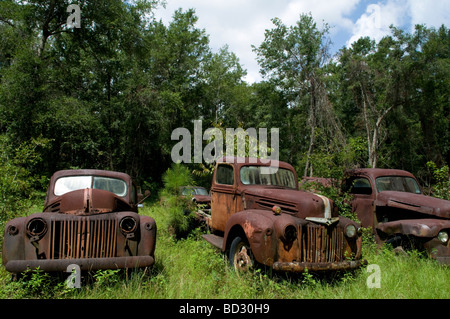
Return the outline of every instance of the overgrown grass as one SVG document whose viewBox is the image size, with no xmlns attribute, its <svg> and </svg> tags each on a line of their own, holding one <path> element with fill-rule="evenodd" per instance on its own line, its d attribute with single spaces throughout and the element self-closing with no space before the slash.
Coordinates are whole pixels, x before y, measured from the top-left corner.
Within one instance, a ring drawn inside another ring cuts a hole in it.
<svg viewBox="0 0 450 319">
<path fill-rule="evenodd" d="M 81 288 L 67 288 L 64 282 L 64 276 L 55 278 L 42 273 L 34 273 L 25 280 L 12 281 L 10 276 L 2 266 L 0 270 L 0 298 L 11 298 L 118 299 L 188 299 L 309 299 L 313 298 L 330 299 L 406 299 L 446 299 L 450 298 L 450 269 L 414 252 L 403 255 L 397 255 L 388 248 L 377 249 L 375 245 L 368 242 L 364 247 L 364 257 L 370 265 L 379 265 L 380 288 L 369 288 L 372 273 L 365 267 L 353 272 L 340 274 L 326 278 L 310 273 L 299 275 L 292 275 L 273 273 L 268 269 L 258 269 L 248 274 L 238 275 L 229 267 L 227 259 L 217 250 L 201 238 L 201 232 L 196 230 L 188 238 L 176 240 L 168 231 L 169 217 L 165 208 L 159 205 L 145 207 L 140 213 L 154 217 L 158 226 L 158 233 L 155 265 L 150 269 L 120 271 L 110 270 L 94 273 L 83 283 Z"/>
</svg>

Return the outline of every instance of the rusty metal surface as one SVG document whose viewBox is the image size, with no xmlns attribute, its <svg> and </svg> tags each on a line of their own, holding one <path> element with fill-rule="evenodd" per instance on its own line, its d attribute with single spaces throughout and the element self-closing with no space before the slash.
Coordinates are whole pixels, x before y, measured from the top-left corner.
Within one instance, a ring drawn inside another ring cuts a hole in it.
<svg viewBox="0 0 450 319">
<path fill-rule="evenodd" d="M 360 226 L 349 219 L 339 216 L 336 205 L 331 200 L 323 196 L 299 190 L 296 182 L 293 188 L 270 185 L 251 185 L 242 183 L 240 177 L 240 168 L 246 165 L 270 165 L 255 159 L 242 159 L 224 158 L 215 165 L 229 165 L 234 169 L 233 185 L 229 185 L 216 183 L 217 166 L 214 173 L 211 191 L 211 224 L 214 232 L 223 233 L 223 241 L 208 236 L 207 240 L 217 246 L 222 244 L 222 252 L 228 251 L 234 238 L 239 237 L 247 239 L 253 255 L 257 262 L 285 271 L 301 272 L 306 269 L 325 270 L 350 269 L 361 265 L 361 248 L 362 242 L 360 234 L 356 231 Z M 280 168 L 290 170 L 297 182 L 297 174 L 290 164 L 281 161 L 274 163 Z M 350 225 L 355 228 L 355 236 L 350 238 L 345 235 L 345 228 Z"/>
<path fill-rule="evenodd" d="M 312 271 L 320 271 L 343 270 L 349 270 L 356 269 L 362 266 L 367 264 L 367 261 L 363 260 L 347 260 L 349 261 L 335 262 L 310 263 L 288 262 L 275 262 L 273 265 L 273 269 L 277 271 L 296 272 L 304 272 L 305 270 Z"/>
<path fill-rule="evenodd" d="M 374 204 L 378 207 L 387 206 L 420 213 L 448 219 L 450 218 L 450 201 L 425 195 L 393 191 L 384 191 L 379 193 Z"/>
<path fill-rule="evenodd" d="M 379 192 L 375 184 L 376 178 L 387 176 L 399 176 L 412 178 L 418 183 L 414 175 L 406 171 L 391 169 L 358 169 L 345 172 L 346 179 L 351 180 L 352 177 L 362 177 L 368 180 L 373 191 L 369 194 L 353 194 L 352 209 L 357 215 L 363 227 L 372 227 L 377 240 L 382 243 L 397 236 L 407 236 L 418 239 L 421 244 L 428 252 L 430 256 L 443 263 L 449 263 L 450 257 L 450 250 L 449 243 L 442 243 L 436 237 L 440 231 L 450 232 L 450 201 L 423 195 L 417 193 L 387 190 Z"/>
<path fill-rule="evenodd" d="M 54 190 L 55 183 L 59 178 L 69 176 L 88 176 L 92 175 L 97 176 L 107 177 L 120 179 L 126 182 L 128 189 L 132 189 L 134 182 L 128 174 L 120 172 L 110 171 L 91 169 L 80 169 L 78 170 L 61 170 L 54 173 L 50 179 L 49 186 L 47 190 L 46 198 L 44 204 L 44 211 L 55 211 L 50 208 L 56 209 L 52 205 L 57 205 L 62 196 L 55 195 Z M 130 206 L 128 209 L 137 212 L 137 208 L 136 203 L 132 197 L 132 193 L 127 191 L 127 194 L 122 198 L 123 202 Z M 101 201 L 101 197 L 97 199 Z"/>
<path fill-rule="evenodd" d="M 399 220 L 387 222 L 382 222 L 378 224 L 377 228 L 384 233 L 390 235 L 398 234 L 411 235 L 418 237 L 436 237 L 442 229 L 450 229 L 450 220 L 432 219 L 411 219 L 407 220 Z"/>
<path fill-rule="evenodd" d="M 80 170 L 58 172 L 52 177 L 45 204 L 46 211 L 10 220 L 5 227 L 2 261 L 7 270 L 11 272 L 21 272 L 29 268 L 39 267 L 46 271 L 66 271 L 67 265 L 76 264 L 80 266 L 82 270 L 112 269 L 128 267 L 148 267 L 154 263 L 154 254 L 156 239 L 156 225 L 154 219 L 148 216 L 142 216 L 137 213 L 137 203 L 131 201 L 130 190 L 126 196 L 121 197 L 104 190 L 88 188 L 72 191 L 60 196 L 53 195 L 54 182 L 61 176 L 75 176 Z M 130 187 L 134 184 L 128 174 L 95 170 L 82 170 L 81 174 L 121 177 Z"/>
</svg>

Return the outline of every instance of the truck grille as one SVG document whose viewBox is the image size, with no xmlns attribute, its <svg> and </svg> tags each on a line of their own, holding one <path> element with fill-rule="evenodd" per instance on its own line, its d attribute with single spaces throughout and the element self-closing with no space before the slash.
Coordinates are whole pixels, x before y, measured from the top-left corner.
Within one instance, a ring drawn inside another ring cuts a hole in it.
<svg viewBox="0 0 450 319">
<path fill-rule="evenodd" d="M 51 223 L 51 236 L 49 244 L 50 259 L 66 259 L 115 257 L 116 253 L 116 242 L 118 223 L 116 219 L 96 219 L 81 217 L 82 218 L 63 220 L 53 220 Z"/>
<path fill-rule="evenodd" d="M 345 244 L 344 235 L 341 228 L 335 227 L 328 227 L 316 225 L 309 225 L 302 229 L 304 233 L 300 235 L 302 239 L 302 262 L 318 263 L 323 262 L 338 262 L 344 260 Z"/>
</svg>

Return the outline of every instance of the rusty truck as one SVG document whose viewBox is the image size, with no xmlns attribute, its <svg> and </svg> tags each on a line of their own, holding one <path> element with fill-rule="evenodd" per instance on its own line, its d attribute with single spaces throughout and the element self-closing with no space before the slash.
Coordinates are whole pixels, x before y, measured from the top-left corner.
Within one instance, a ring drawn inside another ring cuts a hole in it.
<svg viewBox="0 0 450 319">
<path fill-rule="evenodd" d="M 342 182 L 342 192 L 352 194 L 351 201 L 352 211 L 355 213 L 363 227 L 371 228 L 378 243 L 387 243 L 397 248 L 414 248 L 428 252 L 431 257 L 444 264 L 450 264 L 450 247 L 449 243 L 450 225 L 450 201 L 442 199 L 424 195 L 416 178 L 413 174 L 404 170 L 392 169 L 363 168 L 348 170 L 344 173 L 344 178 Z"/>
<path fill-rule="evenodd" d="M 362 239 L 359 230 L 360 226 L 354 221 L 338 215 L 337 207 L 329 198 L 299 190 L 296 170 L 286 162 L 272 160 L 268 161 L 254 158 L 225 157 L 217 160 L 212 178 L 211 197 L 210 233 L 203 235 L 203 238 L 229 256 L 230 265 L 238 271 L 245 271 L 259 264 L 271 267 L 275 271 L 297 272 L 310 271 L 328 271 L 356 269 L 364 263 L 361 252 Z"/>
<path fill-rule="evenodd" d="M 7 222 L 4 233 L 2 262 L 8 272 L 18 274 L 27 270 L 39 268 L 47 272 L 67 271 L 69 266 L 77 265 L 81 271 L 87 271 L 103 269 L 136 268 L 147 267 L 154 265 L 154 256 L 156 236 L 156 225 L 153 217 L 138 215 L 138 206 L 144 198 L 129 175 L 124 173 L 100 170 L 84 169 L 86 170 L 66 170 L 58 171 L 51 177 L 46 196 L 43 211 L 28 216 L 15 218 Z"/>
</svg>

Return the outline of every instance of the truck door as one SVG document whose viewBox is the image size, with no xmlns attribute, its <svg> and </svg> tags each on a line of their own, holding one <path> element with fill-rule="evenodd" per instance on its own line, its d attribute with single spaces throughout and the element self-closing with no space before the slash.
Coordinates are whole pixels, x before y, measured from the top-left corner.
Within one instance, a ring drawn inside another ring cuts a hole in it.
<svg viewBox="0 0 450 319">
<path fill-rule="evenodd" d="M 236 182 L 234 176 L 234 168 L 232 165 L 225 163 L 220 163 L 216 168 L 211 190 L 211 225 L 214 230 L 225 231 L 225 226 L 228 219 L 231 215 L 235 213 Z"/>
<path fill-rule="evenodd" d="M 359 176 L 350 178 L 346 181 L 345 189 L 353 196 L 352 205 L 352 212 L 355 212 L 360 222 L 362 227 L 372 227 L 374 230 L 374 205 L 373 207 L 374 199 L 374 191 L 368 178 Z"/>
</svg>

